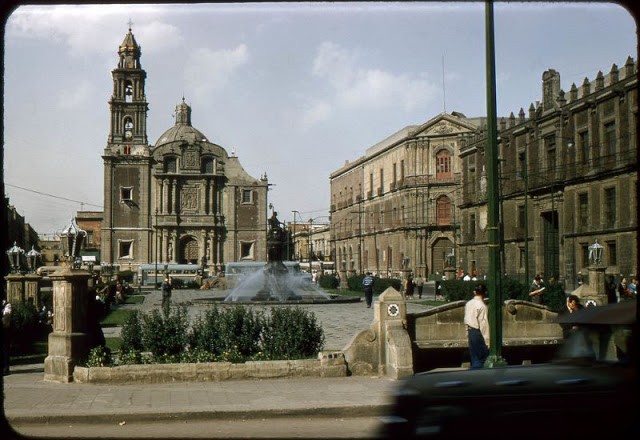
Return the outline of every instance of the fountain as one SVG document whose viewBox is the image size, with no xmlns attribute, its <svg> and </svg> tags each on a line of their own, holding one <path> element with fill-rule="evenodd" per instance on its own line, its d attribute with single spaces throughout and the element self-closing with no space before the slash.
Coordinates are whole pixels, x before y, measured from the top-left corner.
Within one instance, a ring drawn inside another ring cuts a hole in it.
<svg viewBox="0 0 640 440">
<path fill-rule="evenodd" d="M 269 220 L 269 230 L 267 236 L 267 262 L 262 268 L 258 268 L 253 272 L 240 279 L 238 283 L 226 297 L 224 302 L 253 302 L 286 303 L 296 302 L 301 303 L 321 303 L 351 301 L 359 301 L 359 298 L 340 298 L 336 295 L 329 295 L 316 285 L 305 279 L 299 271 L 289 270 L 283 262 L 283 252 L 287 237 L 277 217 L 277 213 L 273 212 L 272 216 Z"/>
</svg>

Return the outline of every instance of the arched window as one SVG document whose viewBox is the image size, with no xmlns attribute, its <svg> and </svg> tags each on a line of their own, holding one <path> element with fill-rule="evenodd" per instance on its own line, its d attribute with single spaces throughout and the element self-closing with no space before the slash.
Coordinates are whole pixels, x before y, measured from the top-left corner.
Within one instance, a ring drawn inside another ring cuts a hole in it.
<svg viewBox="0 0 640 440">
<path fill-rule="evenodd" d="M 451 203 L 450 199 L 446 196 L 439 196 L 436 201 L 436 221 L 437 225 L 451 225 Z"/>
<path fill-rule="evenodd" d="M 449 179 L 452 177 L 452 170 L 451 155 L 448 150 L 442 149 L 436 155 L 436 180 Z"/>
<path fill-rule="evenodd" d="M 133 88 L 131 81 L 126 81 L 125 86 L 125 102 L 129 103 L 132 102 Z"/>
<path fill-rule="evenodd" d="M 202 166 L 202 173 L 209 174 L 213 174 L 214 172 L 214 159 L 212 158 L 206 158 L 206 157 L 202 159 L 201 168 Z"/>
<path fill-rule="evenodd" d="M 164 172 L 169 173 L 175 173 L 177 170 L 177 159 L 174 157 L 165 157 L 164 162 Z"/>
</svg>

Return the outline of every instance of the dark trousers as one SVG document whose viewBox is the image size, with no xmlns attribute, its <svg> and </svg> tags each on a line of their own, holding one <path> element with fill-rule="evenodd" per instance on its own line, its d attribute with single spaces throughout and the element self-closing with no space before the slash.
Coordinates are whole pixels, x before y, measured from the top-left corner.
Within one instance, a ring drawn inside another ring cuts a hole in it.
<svg viewBox="0 0 640 440">
<path fill-rule="evenodd" d="M 489 351 L 482 334 L 479 329 L 468 327 L 468 341 L 471 365 L 471 369 L 483 368 L 485 362 L 488 356 Z"/>
<path fill-rule="evenodd" d="M 372 303 L 373 294 L 373 290 L 369 288 L 368 288 L 364 290 L 365 295 L 365 299 L 367 307 L 370 307 Z"/>
</svg>

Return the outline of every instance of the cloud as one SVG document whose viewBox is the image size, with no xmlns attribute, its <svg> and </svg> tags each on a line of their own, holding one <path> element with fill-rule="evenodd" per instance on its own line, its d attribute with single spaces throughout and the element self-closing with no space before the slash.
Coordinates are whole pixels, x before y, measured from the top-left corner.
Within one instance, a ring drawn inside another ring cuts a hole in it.
<svg viewBox="0 0 640 440">
<path fill-rule="evenodd" d="M 76 109 L 80 106 L 87 104 L 93 101 L 96 93 L 95 87 L 91 85 L 89 81 L 85 80 L 73 85 L 73 87 L 68 89 L 62 90 L 59 94 L 58 101 L 58 107 L 63 110 Z"/>
<path fill-rule="evenodd" d="M 208 48 L 200 48 L 193 51 L 190 55 L 185 68 L 184 75 L 185 81 L 188 86 L 194 90 L 196 95 L 206 95 L 218 90 L 224 86 L 238 69 L 249 61 L 249 52 L 246 44 L 241 44 L 234 48 L 215 51 Z"/>
<path fill-rule="evenodd" d="M 17 9 L 7 20 L 7 33 L 14 38 L 31 39 L 56 42 L 66 45 L 71 56 L 85 56 L 92 53 L 111 53 L 121 42 L 126 32 L 127 21 L 132 17 L 144 17 L 131 25 L 138 41 L 145 41 L 145 49 L 153 51 L 176 47 L 182 40 L 178 28 L 159 20 L 169 11 L 165 8 L 149 5 L 136 5 L 125 9 L 120 5 L 57 5 L 52 7 L 32 6 L 24 6 Z"/>
<path fill-rule="evenodd" d="M 330 119 L 332 112 L 332 107 L 327 101 L 316 101 L 314 102 L 310 102 L 307 107 L 303 109 L 300 119 L 300 128 L 306 129 L 319 123 Z"/>
<path fill-rule="evenodd" d="M 358 66 L 360 55 L 357 51 L 350 51 L 332 42 L 323 42 L 319 47 L 313 63 L 312 73 L 316 76 L 326 80 L 333 90 L 333 99 L 339 107 L 350 109 L 383 109 L 401 108 L 405 111 L 410 111 L 422 106 L 433 98 L 438 92 L 438 86 L 429 82 L 425 74 L 404 73 L 398 74 L 381 69 L 362 67 Z"/>
</svg>

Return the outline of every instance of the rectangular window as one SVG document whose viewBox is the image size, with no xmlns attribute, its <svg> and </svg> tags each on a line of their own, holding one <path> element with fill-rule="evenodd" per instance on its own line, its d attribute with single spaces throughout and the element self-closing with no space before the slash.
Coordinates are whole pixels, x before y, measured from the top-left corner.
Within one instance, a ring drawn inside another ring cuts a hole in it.
<svg viewBox="0 0 640 440">
<path fill-rule="evenodd" d="M 396 186 L 395 185 L 397 182 L 397 164 L 395 163 L 393 163 L 392 168 L 392 185 Z"/>
<path fill-rule="evenodd" d="M 384 187 L 384 169 L 381 168 L 379 171 L 379 181 L 380 179 L 378 190 L 378 195 L 381 195 Z"/>
<path fill-rule="evenodd" d="M 615 241 L 610 241 L 606 243 L 607 247 L 606 255 L 608 260 L 607 263 L 609 266 L 613 266 L 617 265 L 617 245 Z"/>
<path fill-rule="evenodd" d="M 552 135 L 545 138 L 544 143 L 545 141 L 546 153 L 546 162 L 548 174 L 555 177 L 556 169 L 556 143 L 555 136 Z"/>
<path fill-rule="evenodd" d="M 253 191 L 250 189 L 243 189 L 242 192 L 242 203 L 245 204 L 249 204 L 253 203 Z"/>
<path fill-rule="evenodd" d="M 164 171 L 167 173 L 175 173 L 177 170 L 177 159 L 174 157 L 166 157 L 164 160 Z"/>
<path fill-rule="evenodd" d="M 583 164 L 587 164 L 590 160 L 589 132 L 587 131 L 583 131 L 578 134 L 579 149 L 581 153 L 581 160 Z"/>
<path fill-rule="evenodd" d="M 604 219 L 606 228 L 611 228 L 615 227 L 616 222 L 617 218 L 616 197 L 616 188 L 608 188 L 604 190 Z"/>
<path fill-rule="evenodd" d="M 604 125 L 604 134 L 603 141 L 605 150 L 604 153 L 607 156 L 609 156 L 609 159 L 613 159 L 616 152 L 616 127 L 615 122 L 611 122 Z"/>
<path fill-rule="evenodd" d="M 405 175 L 405 164 L 404 160 L 401 160 L 400 165 L 400 180 L 401 182 L 404 181 Z"/>
<path fill-rule="evenodd" d="M 248 259 L 252 260 L 254 257 L 254 242 L 241 242 L 240 245 L 241 249 L 240 250 L 241 255 L 241 259 Z"/>
<path fill-rule="evenodd" d="M 121 187 L 120 195 L 121 197 L 121 202 L 129 202 L 133 200 L 133 187 Z"/>
<path fill-rule="evenodd" d="M 581 228 L 583 230 L 588 227 L 589 212 L 588 201 L 588 193 L 580 193 L 579 196 L 579 225 Z"/>
<path fill-rule="evenodd" d="M 133 254 L 133 240 L 119 240 L 119 244 L 118 248 L 119 252 L 118 257 L 120 259 L 133 259 L 134 255 Z"/>
<path fill-rule="evenodd" d="M 471 241 L 475 240 L 476 236 L 476 215 L 474 214 L 470 214 L 469 223 L 469 237 Z"/>
<path fill-rule="evenodd" d="M 523 151 L 518 153 L 517 163 L 518 171 L 518 178 L 523 179 L 526 177 L 526 153 L 527 152 Z"/>
<path fill-rule="evenodd" d="M 87 234 L 86 243 L 88 245 L 93 245 L 94 243 L 94 235 L 93 231 L 87 230 Z"/>
<path fill-rule="evenodd" d="M 589 248 L 588 250 L 589 245 L 587 244 L 581 244 L 582 263 L 582 267 L 587 267 L 590 265 L 589 260 Z"/>
<path fill-rule="evenodd" d="M 517 208 L 517 227 L 523 229 L 524 229 L 525 225 L 525 206 L 520 204 Z"/>
</svg>

